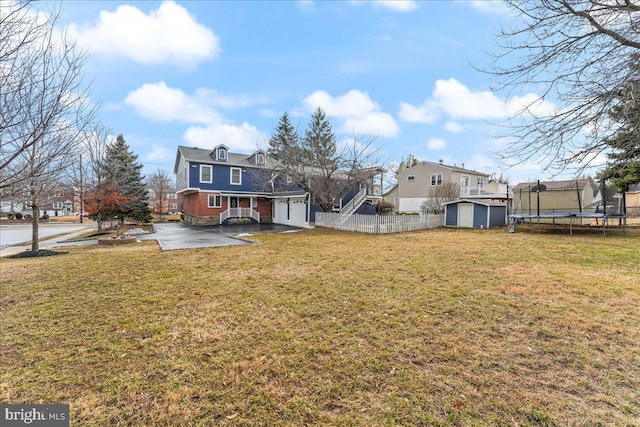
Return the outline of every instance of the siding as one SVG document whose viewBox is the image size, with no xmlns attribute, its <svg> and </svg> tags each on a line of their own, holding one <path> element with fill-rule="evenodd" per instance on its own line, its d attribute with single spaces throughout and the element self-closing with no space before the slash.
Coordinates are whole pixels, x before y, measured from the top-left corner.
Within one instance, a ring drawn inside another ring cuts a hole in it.
<svg viewBox="0 0 640 427">
<path fill-rule="evenodd" d="M 473 228 L 479 228 L 488 227 L 487 222 L 487 215 L 488 207 L 483 205 L 478 204 L 474 204 L 474 209 Z"/>
<path fill-rule="evenodd" d="M 458 214 L 458 203 L 454 204 L 447 205 L 445 223 L 446 226 L 458 226 L 458 218 L 457 220 Z"/>
<path fill-rule="evenodd" d="M 506 207 L 497 206 L 493 206 L 490 211 L 489 227 L 499 227 L 505 225 Z"/>
</svg>

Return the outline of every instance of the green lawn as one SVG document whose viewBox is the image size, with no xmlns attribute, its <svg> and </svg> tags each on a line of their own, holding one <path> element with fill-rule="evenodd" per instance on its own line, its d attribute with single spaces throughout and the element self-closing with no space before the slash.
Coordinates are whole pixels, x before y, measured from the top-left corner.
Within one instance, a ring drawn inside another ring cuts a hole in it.
<svg viewBox="0 0 640 427">
<path fill-rule="evenodd" d="M 0 403 L 69 403 L 72 426 L 124 425 L 271 426 L 335 425 L 346 426 L 640 426 L 640 239 L 637 232 L 619 236 L 518 233 L 508 234 L 501 230 L 436 230 L 395 235 L 372 236 L 315 229 L 298 233 L 258 235 L 254 245 L 161 253 L 153 242 L 114 247 L 77 247 L 62 255 L 44 259 L 0 259 Z"/>
</svg>

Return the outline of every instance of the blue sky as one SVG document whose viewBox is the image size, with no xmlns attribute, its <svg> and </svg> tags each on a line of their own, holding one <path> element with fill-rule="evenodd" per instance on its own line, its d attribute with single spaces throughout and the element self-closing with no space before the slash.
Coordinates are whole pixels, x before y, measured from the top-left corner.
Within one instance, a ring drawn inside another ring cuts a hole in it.
<svg viewBox="0 0 640 427">
<path fill-rule="evenodd" d="M 500 1 L 217 1 L 157 2 L 78 1 L 62 2 L 63 20 L 69 35 L 90 52 L 86 68 L 93 100 L 100 105 L 99 120 L 116 134 L 121 133 L 145 167 L 146 175 L 159 168 L 172 172 L 178 144 L 208 148 L 225 143 L 232 151 L 249 153 L 265 145 L 283 112 L 287 111 L 302 132 L 306 126 L 312 110 L 318 105 L 326 111 L 339 141 L 345 141 L 356 132 L 365 141 L 373 139 L 382 159 L 393 164 L 411 153 L 421 160 L 443 161 L 483 171 L 505 172 L 514 184 L 520 181 L 546 177 L 537 164 L 523 164 L 503 171 L 495 153 L 508 144 L 508 138 L 493 137 L 502 131 L 488 123 L 499 122 L 518 109 L 524 99 L 535 99 L 535 93 L 512 94 L 509 99 L 490 91 L 491 77 L 473 68 L 487 66 L 491 59 L 488 53 L 496 51 L 493 37 L 501 24 L 508 24 L 509 16 Z"/>
</svg>

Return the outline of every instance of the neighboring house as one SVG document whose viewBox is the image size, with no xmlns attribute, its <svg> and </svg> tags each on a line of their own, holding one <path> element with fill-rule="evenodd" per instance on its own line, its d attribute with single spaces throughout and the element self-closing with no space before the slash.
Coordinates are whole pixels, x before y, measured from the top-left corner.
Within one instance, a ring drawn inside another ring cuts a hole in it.
<svg viewBox="0 0 640 427">
<path fill-rule="evenodd" d="M 154 213 L 173 214 L 179 214 L 182 210 L 182 196 L 177 195 L 175 188 L 169 188 L 164 194 L 161 201 L 160 195 L 159 197 L 153 189 L 148 189 L 148 203 L 150 211 Z"/>
<path fill-rule="evenodd" d="M 45 203 L 42 204 L 41 209 L 41 215 L 47 214 L 51 217 L 73 215 L 74 211 L 74 201 L 76 197 L 76 190 L 73 186 L 67 185 L 57 185 L 54 189 L 49 191 L 44 199 Z"/>
<path fill-rule="evenodd" d="M 307 227 L 315 221 L 315 213 L 320 210 L 311 195 L 296 187 L 290 176 L 285 176 L 278 164 L 263 151 L 259 150 L 249 155 L 229 152 L 228 147 L 224 145 L 219 145 L 210 150 L 182 146 L 178 147 L 174 170 L 176 177 L 176 193 L 183 196 L 183 210 L 185 222 L 195 225 L 204 225 L 231 224 L 239 220 L 244 221 L 285 224 L 302 227 Z M 374 178 L 381 170 L 375 169 L 368 176 L 367 181 L 349 190 L 341 200 L 336 200 L 336 210 L 350 213 L 375 213 L 375 207 L 370 203 L 381 198 L 379 186 L 373 186 Z M 372 194 L 377 190 L 378 195 Z"/>
<path fill-rule="evenodd" d="M 430 193 L 450 182 L 459 186 L 459 193 L 457 197 L 470 199 L 474 198 L 494 200 L 504 200 L 508 198 L 506 185 L 501 184 L 502 188 L 496 183 L 491 183 L 489 174 L 484 173 L 464 168 L 464 163 L 462 167 L 446 165 L 441 161 L 438 163 L 423 161 L 412 167 L 402 170 L 398 175 L 398 183 L 384 195 L 385 199 L 393 203 L 396 212 L 420 212 L 422 204 L 430 198 Z"/>
<path fill-rule="evenodd" d="M 51 189 L 43 192 L 39 197 L 40 203 L 40 216 L 47 215 L 51 217 L 72 215 L 76 212 L 78 196 L 76 188 L 70 185 L 62 184 L 57 184 Z M 15 213 L 19 212 L 25 215 L 32 215 L 32 210 L 30 196 L 26 190 L 22 195 L 8 198 L 3 198 L 1 206 L 2 213 Z"/>
<path fill-rule="evenodd" d="M 539 183 L 541 191 L 537 191 L 538 182 L 520 183 L 513 188 L 513 214 L 538 214 L 577 213 L 593 213 L 600 209 L 601 199 L 598 187 L 592 178 L 557 181 L 544 181 Z M 563 220 L 555 219 L 546 219 L 540 222 L 569 223 L 568 219 Z M 582 224 L 590 223 L 591 219 L 583 219 Z"/>
<path fill-rule="evenodd" d="M 624 202 L 626 207 L 626 212 L 628 216 L 640 216 L 640 183 L 635 185 L 631 186 L 624 196 L 625 198 Z"/>
</svg>

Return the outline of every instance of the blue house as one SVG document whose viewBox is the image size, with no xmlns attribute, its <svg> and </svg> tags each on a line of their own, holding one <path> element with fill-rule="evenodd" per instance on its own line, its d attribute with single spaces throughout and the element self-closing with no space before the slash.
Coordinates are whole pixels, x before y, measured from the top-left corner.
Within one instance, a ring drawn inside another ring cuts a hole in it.
<svg viewBox="0 0 640 427">
<path fill-rule="evenodd" d="M 274 159 L 270 158 L 264 151 L 258 150 L 250 154 L 231 153 L 226 145 L 219 145 L 210 150 L 182 146 L 178 147 L 174 169 L 176 176 L 176 192 L 182 195 L 185 222 L 195 225 L 228 225 L 236 222 L 275 223 L 303 227 L 308 227 L 315 222 L 315 213 L 322 210 L 311 194 L 301 189 Z M 355 213 L 375 213 L 377 203 L 381 198 L 382 168 L 371 168 L 360 180 L 349 188 L 340 188 L 342 196 L 334 201 L 334 211 L 347 215 Z M 337 180 L 336 189 L 341 184 Z"/>
</svg>

